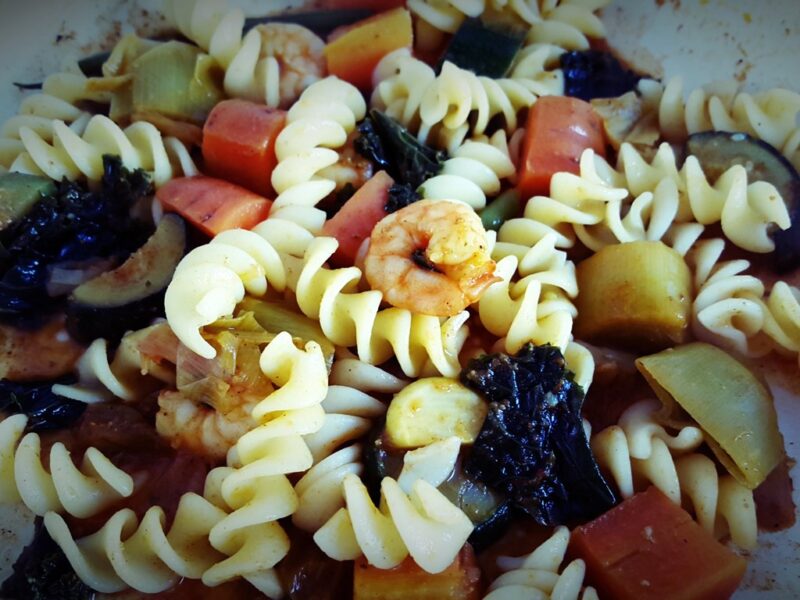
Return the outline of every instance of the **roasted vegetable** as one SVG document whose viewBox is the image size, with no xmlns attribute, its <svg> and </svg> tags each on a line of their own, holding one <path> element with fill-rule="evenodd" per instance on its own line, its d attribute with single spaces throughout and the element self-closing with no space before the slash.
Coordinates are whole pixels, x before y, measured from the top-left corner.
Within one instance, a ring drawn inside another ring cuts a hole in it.
<svg viewBox="0 0 800 600">
<path fill-rule="evenodd" d="M 18 222 L 45 196 L 53 194 L 57 188 L 49 178 L 19 173 L 5 173 L 0 176 L 0 234 Z"/>
<path fill-rule="evenodd" d="M 357 559 L 353 564 L 354 580 L 353 600 L 406 600 L 410 598 L 417 600 L 477 600 L 480 596 L 480 571 L 473 551 L 467 543 L 452 563 L 444 571 L 434 574 L 428 573 L 418 566 L 410 556 L 393 569 L 382 569 L 369 565 L 364 557 Z"/>
<path fill-rule="evenodd" d="M 564 91 L 565 95 L 579 98 L 587 101 L 594 98 L 607 98 L 620 96 L 635 89 L 641 76 L 626 68 L 611 54 L 607 52 L 595 50 L 576 51 L 563 52 L 559 58 L 564 76 Z"/>
<path fill-rule="evenodd" d="M 495 79 L 504 77 L 510 68 L 525 39 L 526 29 L 477 17 L 466 18 L 451 39 L 437 67 L 437 73 L 445 61 L 450 62 L 463 69 L 471 71 L 477 75 L 489 77 Z"/>
<path fill-rule="evenodd" d="M 655 487 L 651 487 L 646 491 L 635 495 L 594 521 L 576 528 L 571 534 L 570 554 L 585 561 L 587 583 L 596 588 L 603 598 L 623 600 L 715 600 L 729 597 L 737 589 L 746 569 L 746 560 L 718 542 L 683 510 Z"/>
<path fill-rule="evenodd" d="M 686 154 L 697 158 L 709 180 L 714 181 L 725 171 L 734 165 L 742 165 L 747 171 L 749 180 L 761 180 L 771 183 L 778 189 L 788 209 L 792 225 L 788 230 L 775 229 L 772 236 L 775 243 L 774 266 L 780 271 L 786 271 L 800 266 L 800 176 L 792 164 L 777 150 L 767 143 L 744 133 L 733 133 L 718 131 L 710 131 L 690 135 L 685 144 Z"/>
<path fill-rule="evenodd" d="M 705 432 L 706 441 L 720 461 L 737 480 L 750 489 L 757 487 L 784 458 L 783 442 L 777 423 L 777 416 L 770 391 L 744 365 L 717 347 L 700 342 L 666 350 L 657 354 L 637 359 L 636 365 L 658 396 L 664 406 L 661 417 L 665 423 L 676 427 L 697 423 Z"/>
<path fill-rule="evenodd" d="M 212 108 L 225 97 L 221 84 L 223 73 L 214 59 L 195 46 L 176 41 L 171 41 L 157 45 L 137 58 L 131 66 L 132 82 L 132 106 L 133 118 L 147 118 L 151 113 L 179 121 L 202 125 Z"/>
<path fill-rule="evenodd" d="M 380 111 L 373 109 L 358 128 L 361 135 L 355 140 L 355 147 L 358 152 L 375 163 L 377 168 L 386 170 L 397 183 L 410 185 L 414 189 L 418 188 L 425 180 L 438 173 L 446 157 L 445 152 L 437 151 L 421 143 L 404 127 Z"/>
<path fill-rule="evenodd" d="M 86 264 L 100 258 L 121 261 L 142 244 L 147 237 L 150 227 L 143 222 L 130 217 L 131 209 L 139 198 L 153 193 L 147 173 L 141 170 L 129 171 L 123 167 L 119 158 L 104 156 L 104 172 L 99 191 L 89 191 L 81 184 L 69 181 L 59 184 L 56 191 L 35 204 L 21 220 L 4 232 L 3 239 L 6 252 L 0 261 L 0 318 L 18 323 L 23 319 L 47 314 L 59 306 L 47 292 L 52 266 L 67 264 Z"/>
<path fill-rule="evenodd" d="M 118 341 L 126 331 L 144 327 L 155 318 L 164 315 L 163 297 L 172 276 L 186 249 L 186 235 L 185 224 L 179 216 L 168 214 L 163 217 L 154 233 L 147 242 L 118 267 L 84 283 L 76 288 L 69 298 L 67 308 L 67 329 L 74 338 L 87 343 L 100 337 L 110 341 Z"/>
<path fill-rule="evenodd" d="M 518 214 L 520 209 L 519 194 L 517 191 L 512 189 L 503 193 L 491 201 L 480 213 L 482 224 L 486 230 L 498 231 L 504 222 Z"/>
<path fill-rule="evenodd" d="M 275 567 L 286 597 L 290 600 L 305 600 L 311 598 L 315 600 L 337 600 L 350 597 L 352 593 L 352 566 L 349 562 L 337 561 L 326 556 L 307 533 L 296 529 L 292 529 L 288 532 L 292 541 L 288 554 Z M 208 587 L 204 590 L 208 594 Z"/>
<path fill-rule="evenodd" d="M 500 353 L 473 359 L 461 373 L 461 382 L 484 396 L 489 402 L 489 413 L 466 461 L 466 472 L 508 496 L 512 503 L 529 514 L 542 525 L 553 525 L 576 519 L 591 518 L 607 510 L 615 503 L 615 497 L 600 473 L 590 450 L 580 414 L 584 391 L 572 379 L 559 348 L 526 344 L 515 357 Z"/>
<path fill-rule="evenodd" d="M 420 193 L 409 184 L 398 184 L 396 183 L 389 188 L 388 199 L 384 207 L 387 214 L 395 212 L 421 199 Z"/>
<path fill-rule="evenodd" d="M 577 279 L 580 293 L 576 300 L 578 314 L 575 324 L 575 335 L 592 343 L 641 352 L 655 351 L 687 341 L 692 299 L 690 270 L 681 256 L 674 250 L 659 241 L 638 241 L 607 246 L 577 265 Z"/>
<path fill-rule="evenodd" d="M 0 590 L 0 596 L 4 598 L 26 600 L 91 600 L 96 594 L 92 589 L 82 582 L 72 568 L 63 551 L 50 537 L 44 527 L 40 526 L 32 542 L 14 564 L 14 572 L 3 584 Z"/>
<path fill-rule="evenodd" d="M 465 444 L 473 443 L 480 430 L 487 413 L 487 405 L 483 398 L 455 380 L 443 377 L 432 377 L 418 380 L 407 386 L 393 397 L 387 412 L 386 423 L 387 442 L 398 449 L 410 449 L 420 447 L 455 435 Z"/>
<path fill-rule="evenodd" d="M 658 124 L 658 116 L 655 111 L 645 111 L 646 106 L 643 100 L 637 93 L 632 91 L 615 98 L 595 98 L 590 102 L 596 113 L 602 117 L 606 140 L 617 151 L 623 142 L 628 142 L 644 153 L 651 149 L 654 154 L 657 143 L 661 136 Z"/>
<path fill-rule="evenodd" d="M 0 411 L 10 414 L 23 413 L 29 418 L 26 427 L 27 431 L 41 431 L 66 428 L 71 426 L 83 413 L 87 405 L 82 402 L 71 400 L 54 394 L 51 389 L 54 383 L 72 383 L 76 380 L 72 375 L 52 381 L 30 382 L 12 382 L 4 379 L 0 380 Z"/>
</svg>

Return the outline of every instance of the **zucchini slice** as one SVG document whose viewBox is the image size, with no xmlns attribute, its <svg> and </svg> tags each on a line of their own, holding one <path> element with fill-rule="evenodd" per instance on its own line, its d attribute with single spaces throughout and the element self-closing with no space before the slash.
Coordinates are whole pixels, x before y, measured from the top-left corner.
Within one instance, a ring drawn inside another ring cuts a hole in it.
<svg viewBox="0 0 800 600">
<path fill-rule="evenodd" d="M 471 71 L 477 75 L 500 79 L 506 75 L 522 45 L 526 33 L 524 29 L 500 22 L 487 22 L 480 18 L 466 18 L 451 40 L 437 68 L 438 73 L 446 60 L 463 69 Z"/>
<path fill-rule="evenodd" d="M 770 183 L 777 188 L 787 206 L 792 225 L 786 230 L 775 229 L 772 236 L 775 243 L 774 262 L 777 271 L 786 271 L 800 266 L 800 183 L 800 176 L 795 168 L 781 153 L 768 143 L 741 132 L 708 131 L 690 135 L 686 142 L 686 155 L 694 155 L 711 181 L 715 180 L 725 171 L 733 165 L 741 165 L 745 167 L 749 180 L 762 180 Z"/>
<path fill-rule="evenodd" d="M 19 173 L 5 173 L 0 176 L 0 233 L 5 231 L 24 217 L 42 197 L 54 193 L 56 188 L 54 182 L 48 178 Z"/>
<path fill-rule="evenodd" d="M 168 214 L 163 217 L 156 230 L 145 244 L 116 269 L 106 272 L 78 286 L 68 299 L 67 314 L 67 329 L 74 338 L 85 343 L 101 337 L 114 342 L 118 341 L 126 331 L 144 327 L 153 319 L 164 314 L 163 301 L 165 291 L 179 262 L 183 256 L 186 248 L 186 228 L 183 220 L 178 215 Z"/>
</svg>

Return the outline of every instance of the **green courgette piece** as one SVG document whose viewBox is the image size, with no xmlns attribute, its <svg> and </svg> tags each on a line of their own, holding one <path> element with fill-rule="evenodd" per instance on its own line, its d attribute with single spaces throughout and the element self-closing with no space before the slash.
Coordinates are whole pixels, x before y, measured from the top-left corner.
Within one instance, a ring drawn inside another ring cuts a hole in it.
<svg viewBox="0 0 800 600">
<path fill-rule="evenodd" d="M 500 79 L 506 75 L 522 45 L 525 37 L 525 30 L 504 23 L 486 22 L 479 17 L 465 19 L 451 40 L 437 67 L 438 73 L 446 60 L 463 69 L 471 71 L 477 75 Z"/>
<path fill-rule="evenodd" d="M 500 195 L 490 202 L 480 213 L 481 220 L 485 229 L 497 231 L 506 221 L 520 213 L 520 207 L 519 194 L 516 190 L 510 189 Z"/>
<path fill-rule="evenodd" d="M 48 178 L 19 173 L 5 173 L 0 176 L 0 232 L 4 231 L 22 219 L 35 204 L 44 196 L 54 193 L 56 188 L 54 182 Z"/>
<path fill-rule="evenodd" d="M 733 165 L 741 165 L 746 168 L 749 181 L 758 180 L 769 182 L 777 188 L 787 206 L 792 225 L 786 230 L 775 230 L 772 235 L 776 247 L 774 253 L 774 263 L 777 271 L 787 271 L 800 265 L 800 176 L 795 168 L 781 153 L 768 143 L 741 132 L 709 131 L 690 135 L 686 143 L 686 155 L 692 155 L 696 157 L 710 181 L 714 181 Z"/>
<path fill-rule="evenodd" d="M 273 16 L 253 17 L 245 19 L 244 31 L 246 32 L 258 25 L 275 22 L 296 24 L 304 27 L 323 37 L 338 27 L 351 24 L 373 15 L 375 11 L 368 9 L 334 9 L 328 10 L 298 13 L 291 13 Z"/>
<path fill-rule="evenodd" d="M 186 234 L 184 221 L 173 213 L 163 217 L 153 235 L 121 265 L 86 282 L 76 288 L 68 299 L 67 312 L 67 330 L 77 341 L 88 342 L 100 337 L 117 342 L 127 330 L 134 330 L 146 326 L 155 318 L 164 314 L 163 302 L 164 294 L 174 272 L 186 249 Z"/>
</svg>

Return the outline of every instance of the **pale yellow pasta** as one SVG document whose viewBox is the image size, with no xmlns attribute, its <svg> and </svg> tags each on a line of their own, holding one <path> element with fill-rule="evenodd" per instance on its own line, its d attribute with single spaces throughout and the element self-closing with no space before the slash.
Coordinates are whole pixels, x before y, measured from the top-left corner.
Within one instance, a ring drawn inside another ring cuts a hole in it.
<svg viewBox="0 0 800 600">
<path fill-rule="evenodd" d="M 598 464 L 608 473 L 625 499 L 653 484 L 676 504 L 683 504 L 706 530 L 720 538 L 729 533 L 733 542 L 742 548 L 751 549 L 756 545 L 757 527 L 755 509 L 752 492 L 740 484 L 730 475 L 719 476 L 714 460 L 694 451 L 703 443 L 703 433 L 696 427 L 685 427 L 676 435 L 671 434 L 655 421 L 654 414 L 659 408 L 657 401 L 642 401 L 628 408 L 620 418 L 619 425 L 611 426 L 592 436 L 591 445 Z"/>
<path fill-rule="evenodd" d="M 0 502 L 22 502 L 34 513 L 41 516 L 51 511 L 69 514 L 79 518 L 90 517 L 100 512 L 109 505 L 132 494 L 134 490 L 134 481 L 132 477 L 117 467 L 101 452 L 95 448 L 89 448 L 83 456 L 80 468 L 75 466 L 69 452 L 61 441 L 52 445 L 49 455 L 49 472 L 42 463 L 40 437 L 35 433 L 24 434 L 27 418 L 23 415 L 14 415 L 0 421 Z"/>
<path fill-rule="evenodd" d="M 499 557 L 497 561 L 504 573 L 497 577 L 490 585 L 484 600 L 515 600 L 519 599 L 544 600 L 551 598 L 559 600 L 597 600 L 598 596 L 594 588 L 588 587 L 582 590 L 586 567 L 583 560 L 575 559 L 561 570 L 570 536 L 569 529 L 559 525 L 548 539 L 526 556 L 516 557 Z"/>
</svg>

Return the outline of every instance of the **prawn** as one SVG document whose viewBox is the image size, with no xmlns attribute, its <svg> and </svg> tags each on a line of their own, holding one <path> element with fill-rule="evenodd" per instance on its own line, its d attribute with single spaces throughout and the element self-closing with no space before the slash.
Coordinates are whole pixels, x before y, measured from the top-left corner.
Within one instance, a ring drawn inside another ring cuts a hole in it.
<svg viewBox="0 0 800 600">
<path fill-rule="evenodd" d="M 170 441 L 173 448 L 185 448 L 216 461 L 224 460 L 230 448 L 234 446 L 240 437 L 257 426 L 257 422 L 251 416 L 252 410 L 261 399 L 253 397 L 243 402 L 227 413 L 222 413 L 207 405 L 195 402 L 178 391 L 163 391 L 158 398 L 159 411 L 156 415 L 156 430 L 160 436 Z"/>
<path fill-rule="evenodd" d="M 326 74 L 326 65 L 324 53 L 325 42 L 310 30 L 297 24 L 287 23 L 269 23 L 256 26 L 261 38 L 261 58 L 273 57 L 277 61 L 280 71 L 279 87 L 280 107 L 287 108 L 298 98 L 303 90 Z"/>
<path fill-rule="evenodd" d="M 500 279 L 494 275 L 495 265 L 489 254 L 486 233 L 478 216 L 471 208 L 458 202 L 439 200 L 421 200 L 385 217 L 373 228 L 364 264 L 366 278 L 371 287 L 381 291 L 389 304 L 418 313 L 436 316 L 453 316 L 479 299 L 490 285 Z"/>
</svg>

